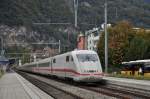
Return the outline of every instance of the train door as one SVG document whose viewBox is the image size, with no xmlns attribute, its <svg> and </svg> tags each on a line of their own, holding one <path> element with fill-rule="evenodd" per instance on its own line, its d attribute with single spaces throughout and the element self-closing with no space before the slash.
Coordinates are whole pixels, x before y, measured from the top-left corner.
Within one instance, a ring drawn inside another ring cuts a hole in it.
<svg viewBox="0 0 150 99">
<path fill-rule="evenodd" d="M 53 60 L 52 62 L 53 59 L 51 59 L 50 62 L 50 71 L 52 75 L 53 71 L 53 67 L 52 69 L 53 62 L 52 64 Z"/>
<path fill-rule="evenodd" d="M 76 66 L 75 65 L 73 56 L 71 54 L 70 59 L 70 67 L 69 65 L 70 69 L 72 69 L 74 71 L 76 71 Z M 72 73 L 68 76 L 74 76 L 74 74 Z"/>
<path fill-rule="evenodd" d="M 37 61 L 36 68 L 36 72 L 39 72 L 39 68 L 38 63 Z"/>
<path fill-rule="evenodd" d="M 73 59 L 71 55 L 67 55 L 66 57 L 66 61 L 65 64 L 66 66 L 65 67 L 66 71 L 65 69 L 65 75 L 63 76 L 68 77 L 72 75 L 72 73 L 70 72 L 66 72 L 68 70 L 73 70 Z"/>
<path fill-rule="evenodd" d="M 69 62 L 70 58 L 69 60 L 69 55 L 67 55 L 66 58 L 64 70 L 65 73 L 64 74 L 65 77 L 67 77 L 66 72 L 67 69 L 69 69 Z"/>
<path fill-rule="evenodd" d="M 66 63 L 66 68 L 69 70 L 73 70 L 74 72 L 75 68 L 74 64 L 74 60 L 72 56 L 73 55 L 67 55 L 66 57 L 66 61 L 65 65 Z M 74 75 L 73 74 L 72 72 L 66 72 L 66 69 L 65 71 L 65 77 L 69 77 Z"/>
</svg>

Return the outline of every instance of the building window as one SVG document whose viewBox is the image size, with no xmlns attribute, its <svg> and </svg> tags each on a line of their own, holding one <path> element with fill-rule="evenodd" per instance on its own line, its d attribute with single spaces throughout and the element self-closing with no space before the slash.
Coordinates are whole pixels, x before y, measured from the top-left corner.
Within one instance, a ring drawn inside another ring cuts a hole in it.
<svg viewBox="0 0 150 99">
<path fill-rule="evenodd" d="M 99 35 L 98 31 L 96 31 L 93 33 L 95 38 L 97 36 Z"/>
<path fill-rule="evenodd" d="M 69 56 L 66 56 L 66 62 L 69 62 Z"/>
</svg>

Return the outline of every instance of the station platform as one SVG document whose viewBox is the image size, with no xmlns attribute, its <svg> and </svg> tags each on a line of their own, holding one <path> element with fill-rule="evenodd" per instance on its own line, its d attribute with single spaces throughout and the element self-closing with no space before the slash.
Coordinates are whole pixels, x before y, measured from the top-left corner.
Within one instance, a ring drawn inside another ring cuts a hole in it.
<svg viewBox="0 0 150 99">
<path fill-rule="evenodd" d="M 140 80 L 132 79 L 124 78 L 110 77 L 104 77 L 105 81 L 106 79 L 108 83 L 118 84 L 121 85 L 135 88 L 139 88 L 145 90 L 149 90 L 150 92 L 150 81 L 146 80 Z"/>
<path fill-rule="evenodd" d="M 15 73 L 6 73 L 6 74 L 1 77 L 3 78 L 0 78 L 0 99 L 53 99 L 53 98 L 38 88 L 34 85 L 32 84 L 21 76 L 19 74 Z"/>
</svg>

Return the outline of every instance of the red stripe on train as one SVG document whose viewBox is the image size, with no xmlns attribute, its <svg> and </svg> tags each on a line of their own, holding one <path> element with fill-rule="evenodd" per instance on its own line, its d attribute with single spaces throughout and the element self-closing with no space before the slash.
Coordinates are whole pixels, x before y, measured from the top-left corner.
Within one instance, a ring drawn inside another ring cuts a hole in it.
<svg viewBox="0 0 150 99">
<path fill-rule="evenodd" d="M 71 69 L 49 69 L 51 68 L 47 69 L 34 68 L 34 70 L 41 70 L 54 71 L 66 72 L 70 72 L 76 74 L 76 75 L 80 75 L 85 76 L 90 75 L 92 74 L 82 74 L 75 71 Z M 103 76 L 103 73 L 98 73 L 94 74 L 91 75 L 99 75 Z"/>
</svg>

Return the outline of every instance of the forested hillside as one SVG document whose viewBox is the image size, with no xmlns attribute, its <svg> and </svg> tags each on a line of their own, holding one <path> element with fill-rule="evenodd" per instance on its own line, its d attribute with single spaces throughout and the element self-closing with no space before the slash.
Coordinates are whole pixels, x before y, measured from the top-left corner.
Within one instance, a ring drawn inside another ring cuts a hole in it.
<svg viewBox="0 0 150 99">
<path fill-rule="evenodd" d="M 73 9 L 73 0 L 24 0 L 1 0 L 0 7 L 0 23 L 6 24 L 9 25 L 26 25 L 31 24 L 35 22 L 69 22 L 73 23 L 74 22 L 73 17 L 74 19 Z M 143 0 L 108 0 L 108 14 L 109 22 L 114 22 L 118 20 L 122 20 L 125 19 L 130 20 L 139 26 L 143 26 L 149 27 L 150 21 L 149 16 L 150 18 L 150 5 Z M 100 24 L 103 22 L 103 9 L 102 7 L 104 3 L 104 0 L 79 0 L 79 23 L 83 23 Z"/>
<path fill-rule="evenodd" d="M 70 45 L 71 47 L 73 43 L 68 43 L 68 34 L 65 34 L 69 32 L 70 40 L 69 42 L 76 42 L 76 37 L 74 33 L 74 19 L 73 4 L 73 0 L 1 0 L 0 7 L 0 24 L 10 26 L 10 28 L 23 26 L 27 28 L 27 32 L 30 31 L 30 32 L 34 31 L 38 33 L 39 33 L 39 35 L 43 36 L 40 40 L 49 40 L 50 37 L 54 39 L 56 41 L 60 40 L 66 45 Z M 146 2 L 143 0 L 108 0 L 108 22 L 111 23 L 115 23 L 118 21 L 123 20 L 127 20 L 131 22 L 136 26 L 149 28 L 150 26 L 150 4 Z M 95 26 L 100 26 L 104 21 L 104 10 L 103 6 L 104 4 L 104 0 L 79 0 L 78 17 L 78 30 L 80 30 L 84 31 L 88 29 L 92 28 Z M 71 25 L 36 25 L 33 23 L 62 23 L 60 22 L 68 23 L 68 22 L 73 24 Z M 74 43 L 73 47 L 75 47 Z M 3 34 L 3 32 L 0 33 Z M 91 24 L 93 25 L 88 25 Z"/>
</svg>

